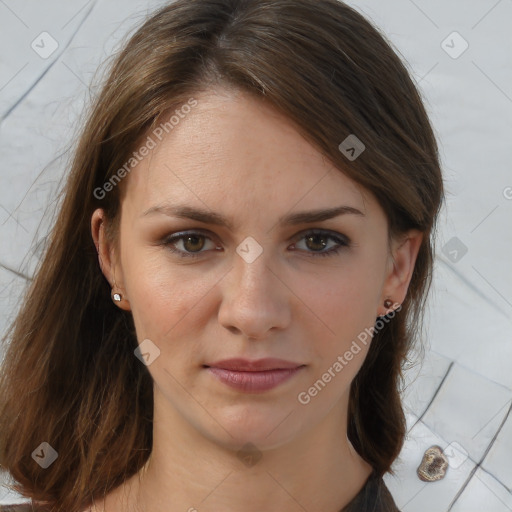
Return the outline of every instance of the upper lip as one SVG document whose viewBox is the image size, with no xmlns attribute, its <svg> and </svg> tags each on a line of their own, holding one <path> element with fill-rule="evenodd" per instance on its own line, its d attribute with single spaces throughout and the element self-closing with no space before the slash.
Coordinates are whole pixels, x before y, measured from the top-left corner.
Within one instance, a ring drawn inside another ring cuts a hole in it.
<svg viewBox="0 0 512 512">
<path fill-rule="evenodd" d="M 297 368 L 303 365 L 299 363 L 292 362 L 281 359 L 273 358 L 266 358 L 255 360 L 250 360 L 239 358 L 234 358 L 232 359 L 221 360 L 213 363 L 207 364 L 204 366 L 236 371 L 265 371 L 283 369 L 290 369 Z"/>
</svg>

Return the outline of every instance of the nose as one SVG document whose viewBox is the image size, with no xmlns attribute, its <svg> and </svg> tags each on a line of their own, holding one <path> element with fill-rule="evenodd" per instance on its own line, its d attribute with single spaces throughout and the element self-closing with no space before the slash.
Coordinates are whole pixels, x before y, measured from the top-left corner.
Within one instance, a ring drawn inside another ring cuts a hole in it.
<svg viewBox="0 0 512 512">
<path fill-rule="evenodd" d="M 286 277 L 275 262 L 271 262 L 265 251 L 256 259 L 249 263 L 236 253 L 233 267 L 223 281 L 222 290 L 222 300 L 218 315 L 219 323 L 234 334 L 241 334 L 252 340 L 260 340 L 268 338 L 271 332 L 284 329 L 289 325 L 291 318 L 290 308 L 293 294 L 286 285 Z"/>
</svg>

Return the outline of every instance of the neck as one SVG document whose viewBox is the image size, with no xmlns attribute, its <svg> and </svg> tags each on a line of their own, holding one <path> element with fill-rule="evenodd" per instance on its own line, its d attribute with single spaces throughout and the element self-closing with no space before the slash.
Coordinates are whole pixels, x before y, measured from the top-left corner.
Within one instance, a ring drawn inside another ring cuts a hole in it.
<svg viewBox="0 0 512 512">
<path fill-rule="evenodd" d="M 355 451 L 346 435 L 346 415 L 334 409 L 315 427 L 285 443 L 267 449 L 251 451 L 230 448 L 206 437 L 193 427 L 185 423 L 177 413 L 166 410 L 165 415 L 157 413 L 164 410 L 157 402 L 163 398 L 155 396 L 155 410 L 152 454 L 143 469 L 126 483 L 124 497 L 136 504 L 132 507 L 124 505 L 118 509 L 140 512 L 168 512 L 172 511 L 203 512 L 221 510 L 225 512 L 261 512 L 320 510 L 327 512 L 338 512 L 357 495 L 371 473 L 371 468 Z"/>
</svg>

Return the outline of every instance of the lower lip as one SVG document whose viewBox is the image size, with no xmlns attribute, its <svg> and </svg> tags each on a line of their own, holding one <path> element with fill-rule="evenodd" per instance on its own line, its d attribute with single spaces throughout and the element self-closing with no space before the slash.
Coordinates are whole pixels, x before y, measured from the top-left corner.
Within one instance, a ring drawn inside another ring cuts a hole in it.
<svg viewBox="0 0 512 512">
<path fill-rule="evenodd" d="M 278 386 L 288 380 L 304 367 L 300 367 L 288 369 L 280 369 L 264 371 L 237 371 L 211 367 L 207 368 L 214 376 L 224 383 L 233 388 L 248 393 L 261 393 L 272 389 Z"/>
</svg>

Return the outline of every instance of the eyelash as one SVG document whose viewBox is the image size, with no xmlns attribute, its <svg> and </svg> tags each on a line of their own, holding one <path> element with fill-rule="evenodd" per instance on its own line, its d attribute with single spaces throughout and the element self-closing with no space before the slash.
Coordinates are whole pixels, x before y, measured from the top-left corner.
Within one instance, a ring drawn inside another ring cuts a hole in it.
<svg viewBox="0 0 512 512">
<path fill-rule="evenodd" d="M 329 231 L 317 230 L 311 230 L 304 233 L 299 239 L 299 241 L 310 236 L 322 236 L 327 239 L 335 241 L 339 246 L 321 252 L 307 251 L 311 257 L 324 257 L 337 255 L 342 249 L 350 246 L 350 240 L 343 235 L 334 233 Z M 172 253 L 176 253 L 179 257 L 188 258 L 199 258 L 205 251 L 199 251 L 195 253 L 183 251 L 174 247 L 173 244 L 190 236 L 195 236 L 210 239 L 207 235 L 199 231 L 192 231 L 190 232 L 182 232 L 174 234 L 166 238 L 163 243 Z"/>
</svg>

